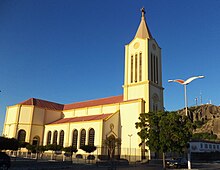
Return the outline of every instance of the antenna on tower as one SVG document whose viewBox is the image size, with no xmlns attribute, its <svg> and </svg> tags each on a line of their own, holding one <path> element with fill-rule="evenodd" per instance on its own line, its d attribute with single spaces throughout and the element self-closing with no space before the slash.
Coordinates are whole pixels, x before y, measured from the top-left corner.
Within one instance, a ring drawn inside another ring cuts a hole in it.
<svg viewBox="0 0 220 170">
<path fill-rule="evenodd" d="M 202 105 L 202 92 L 200 90 L 200 105 Z"/>
<path fill-rule="evenodd" d="M 196 106 L 198 106 L 198 97 L 196 97 L 195 100 Z"/>
</svg>

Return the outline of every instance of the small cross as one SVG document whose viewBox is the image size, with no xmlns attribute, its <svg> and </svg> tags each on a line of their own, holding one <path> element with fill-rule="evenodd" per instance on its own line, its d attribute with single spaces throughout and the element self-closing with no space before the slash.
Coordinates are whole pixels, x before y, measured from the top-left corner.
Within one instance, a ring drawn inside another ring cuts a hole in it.
<svg viewBox="0 0 220 170">
<path fill-rule="evenodd" d="M 143 18 L 145 14 L 145 8 L 143 7 L 141 8 L 142 16 Z"/>
</svg>

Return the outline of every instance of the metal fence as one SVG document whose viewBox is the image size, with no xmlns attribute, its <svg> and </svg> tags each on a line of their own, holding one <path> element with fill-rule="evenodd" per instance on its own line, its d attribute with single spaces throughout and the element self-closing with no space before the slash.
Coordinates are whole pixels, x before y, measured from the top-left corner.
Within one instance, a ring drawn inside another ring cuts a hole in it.
<svg viewBox="0 0 220 170">
<path fill-rule="evenodd" d="M 27 158 L 30 159 L 47 160 L 52 161 L 71 161 L 71 159 L 70 155 L 65 154 L 65 152 L 59 151 L 58 152 L 54 151 L 46 151 L 43 153 L 32 153 L 22 149 L 23 150 L 13 151 L 6 151 L 8 155 L 12 156 L 13 157 Z M 86 163 L 90 162 L 91 163 L 95 163 L 98 158 L 99 155 L 103 155 L 108 157 L 108 149 L 105 147 L 97 147 L 97 149 L 93 152 L 89 154 L 81 150 L 80 149 L 77 153 L 73 153 L 72 157 L 72 161 L 75 163 Z M 134 162 L 141 161 L 141 157 L 140 152 L 141 154 L 141 149 L 133 148 L 118 148 L 114 150 L 114 158 L 117 159 L 125 159 L 129 161 L 130 162 Z M 88 157 L 90 155 L 94 155 L 94 160 L 89 160 Z"/>
</svg>

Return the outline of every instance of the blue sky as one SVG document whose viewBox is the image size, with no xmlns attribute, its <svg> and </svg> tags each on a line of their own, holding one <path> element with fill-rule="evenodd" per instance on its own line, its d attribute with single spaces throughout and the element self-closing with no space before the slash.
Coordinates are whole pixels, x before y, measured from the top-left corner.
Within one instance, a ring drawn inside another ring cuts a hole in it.
<svg viewBox="0 0 220 170">
<path fill-rule="evenodd" d="M 140 8 L 145 6 L 147 22 L 152 34 L 162 49 L 162 55 L 164 98 L 164 105 L 167 110 L 176 110 L 184 107 L 184 95 L 183 86 L 176 83 L 168 83 L 167 80 L 177 78 L 186 79 L 195 75 L 204 75 L 206 79 L 196 80 L 188 86 L 188 98 L 189 106 L 195 105 L 195 98 L 202 94 L 203 103 L 211 102 L 216 105 L 220 105 L 219 77 L 220 65 L 220 0 L 187 0 L 183 1 L 171 0 L 128 0 L 92 0 L 83 0 L 79 1 L 69 0 L 0 0 L 0 91 L 0 133 L 3 126 L 4 119 L 7 106 L 13 105 L 32 97 L 64 104 L 122 94 L 124 67 L 124 45 L 128 43 L 133 39 L 140 21 Z"/>
</svg>

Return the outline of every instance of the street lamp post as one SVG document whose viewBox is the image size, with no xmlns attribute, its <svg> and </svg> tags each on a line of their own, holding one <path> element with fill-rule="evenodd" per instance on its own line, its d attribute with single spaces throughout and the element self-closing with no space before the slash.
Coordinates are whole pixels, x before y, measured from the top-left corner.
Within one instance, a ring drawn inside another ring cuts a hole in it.
<svg viewBox="0 0 220 170">
<path fill-rule="evenodd" d="M 178 79 L 172 80 L 168 80 L 168 82 L 176 82 L 181 84 L 184 85 L 184 94 L 185 106 L 186 116 L 188 116 L 188 108 L 187 93 L 187 85 L 191 82 L 196 79 L 203 78 L 205 77 L 203 76 L 193 76 L 195 77 L 191 77 L 184 81 L 185 80 Z M 191 169 L 190 154 L 190 150 L 188 150 L 188 155 L 187 153 L 188 157 L 188 169 Z"/>
<path fill-rule="evenodd" d="M 128 135 L 130 139 L 130 149 L 129 153 L 130 151 L 129 157 L 129 161 L 130 163 L 131 151 L 131 140 L 132 134 L 128 134 Z"/>
<path fill-rule="evenodd" d="M 193 81 L 193 80 L 201 78 L 204 78 L 204 76 L 193 76 L 195 77 L 191 77 L 184 81 L 185 80 L 178 79 L 172 80 L 168 80 L 168 82 L 176 82 L 182 85 L 184 85 L 184 94 L 185 106 L 186 116 L 188 116 L 188 107 L 187 92 L 187 85 Z"/>
</svg>

